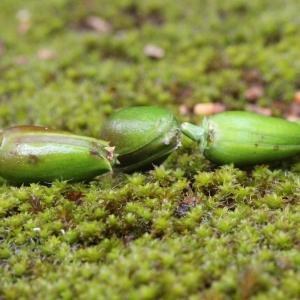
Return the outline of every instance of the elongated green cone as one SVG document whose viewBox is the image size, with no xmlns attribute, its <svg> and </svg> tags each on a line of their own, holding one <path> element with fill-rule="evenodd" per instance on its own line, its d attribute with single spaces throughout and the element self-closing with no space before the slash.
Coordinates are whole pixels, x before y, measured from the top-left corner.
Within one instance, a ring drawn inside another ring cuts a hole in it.
<svg viewBox="0 0 300 300">
<path fill-rule="evenodd" d="M 121 171 L 130 172 L 136 170 L 145 169 L 149 168 L 155 164 L 162 162 L 172 152 L 177 148 L 180 142 L 180 131 L 178 123 L 172 113 L 162 108 L 151 106 L 141 106 L 122 109 L 113 114 L 105 123 L 102 130 L 101 138 L 110 141 L 112 145 L 116 147 L 117 158 L 120 164 L 115 167 Z"/>
<path fill-rule="evenodd" d="M 4 130 L 1 134 L 0 159 L 0 175 L 11 182 L 18 184 L 36 182 L 50 182 L 57 179 L 74 181 L 87 180 L 91 179 L 96 176 L 111 171 L 110 161 L 113 155 L 108 143 L 93 138 L 74 135 L 69 133 L 56 131 L 44 127 L 32 126 L 20 126 L 11 128 Z"/>
<path fill-rule="evenodd" d="M 204 120 L 201 127 L 188 123 L 183 123 L 181 127 L 183 133 L 192 139 L 200 143 L 200 148 L 207 159 L 220 164 L 232 163 L 238 166 L 255 164 L 285 159 L 300 153 L 300 125 L 278 118 L 264 116 L 248 112 L 233 111 L 221 113 L 205 119 Z"/>
</svg>

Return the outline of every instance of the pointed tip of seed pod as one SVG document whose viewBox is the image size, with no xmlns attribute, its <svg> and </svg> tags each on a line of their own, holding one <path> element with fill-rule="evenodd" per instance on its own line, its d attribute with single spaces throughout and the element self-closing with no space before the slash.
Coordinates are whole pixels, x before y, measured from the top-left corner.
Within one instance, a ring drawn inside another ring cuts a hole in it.
<svg viewBox="0 0 300 300">
<path fill-rule="evenodd" d="M 115 146 L 108 146 L 104 148 L 107 152 L 107 158 L 109 161 L 113 161 L 115 158 Z"/>
</svg>

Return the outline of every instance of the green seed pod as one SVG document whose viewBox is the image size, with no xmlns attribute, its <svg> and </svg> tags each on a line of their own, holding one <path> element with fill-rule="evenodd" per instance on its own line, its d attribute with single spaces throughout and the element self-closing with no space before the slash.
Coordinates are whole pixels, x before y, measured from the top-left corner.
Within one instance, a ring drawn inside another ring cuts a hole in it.
<svg viewBox="0 0 300 300">
<path fill-rule="evenodd" d="M 150 167 L 154 164 L 161 163 L 172 152 L 179 146 L 180 140 L 180 131 L 179 126 L 173 114 L 162 108 L 151 106 L 141 106 L 122 109 L 114 113 L 110 117 L 105 123 L 102 130 L 101 138 L 110 141 L 112 145 L 116 147 L 117 158 L 120 164 L 115 167 L 123 172 L 129 172 L 140 169 L 146 169 Z"/>
<path fill-rule="evenodd" d="M 108 143 L 96 139 L 53 130 L 44 127 L 34 126 L 19 126 L 6 129 L 1 133 L 0 160 L 0 176 L 10 181 L 17 184 L 36 182 L 50 182 L 57 179 L 75 181 L 91 179 L 96 176 L 111 171 L 110 161 L 113 155 Z"/>
<path fill-rule="evenodd" d="M 188 123 L 182 123 L 182 132 L 186 135 L 200 144 L 200 148 L 207 159 L 220 164 L 225 164 L 232 163 L 238 166 L 255 164 L 284 159 L 300 153 L 300 125 L 278 118 L 259 115 L 254 113 L 246 112 L 233 111 L 217 114 L 204 120 L 201 127 Z"/>
</svg>

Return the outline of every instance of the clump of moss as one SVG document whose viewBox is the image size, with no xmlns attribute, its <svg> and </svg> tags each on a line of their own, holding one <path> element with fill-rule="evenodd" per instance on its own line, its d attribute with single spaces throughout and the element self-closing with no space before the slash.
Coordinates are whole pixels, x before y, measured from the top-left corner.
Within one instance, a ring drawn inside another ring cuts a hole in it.
<svg viewBox="0 0 300 300">
<path fill-rule="evenodd" d="M 231 166 L 216 167 L 204 159 L 197 147 L 187 140 L 183 140 L 183 146 L 162 165 L 149 172 L 129 175 L 120 174 L 98 178 L 90 183 L 55 182 L 50 186 L 36 185 L 13 187 L 1 181 L 0 194 L 0 299 L 70 299 L 74 298 L 97 299 L 294 299 L 300 298 L 299 211 L 299 174 L 296 166 L 289 162 L 275 166 L 258 166 L 247 169 L 238 169 Z M 40 2 L 32 0 L 2 0 L 0 4 L 0 126 L 5 127 L 17 124 L 40 124 L 98 137 L 104 119 L 117 108 L 131 105 L 152 104 L 164 106 L 173 111 L 180 120 L 199 121 L 191 112 L 197 102 L 222 102 L 230 109 L 243 109 L 248 105 L 243 95 L 253 82 L 262 86 L 265 91 L 256 104 L 274 108 L 273 114 L 284 113 L 278 106 L 288 108 L 295 92 L 299 87 L 298 51 L 300 47 L 298 19 L 299 3 L 291 0 L 287 2 L 260 0 L 246 2 L 237 0 L 208 2 L 190 1 L 114 1 L 108 4 L 92 1 L 68 0 Z M 110 23 L 111 31 L 99 33 L 85 25 L 88 16 L 97 16 Z M 154 44 L 165 50 L 165 56 L 156 60 L 145 55 L 143 50 L 146 44 Z M 180 116 L 178 107 L 185 104 L 188 114 Z M 52 54 L 47 56 L 37 54 L 46 47 Z M 20 21 L 29 23 L 28 29 L 20 28 Z"/>
</svg>

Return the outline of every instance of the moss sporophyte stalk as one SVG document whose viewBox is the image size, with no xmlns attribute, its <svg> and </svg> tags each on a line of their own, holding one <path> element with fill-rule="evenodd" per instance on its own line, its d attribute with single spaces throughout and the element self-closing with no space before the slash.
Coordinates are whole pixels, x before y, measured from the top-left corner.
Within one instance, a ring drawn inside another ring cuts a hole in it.
<svg viewBox="0 0 300 300">
<path fill-rule="evenodd" d="M 0 161 L 0 175 L 11 182 L 16 183 L 45 182 L 50 182 L 56 179 L 76 181 L 92 179 L 94 177 L 112 171 L 111 162 L 113 162 L 113 148 L 106 142 L 93 138 L 71 134 L 66 132 L 59 132 L 45 127 L 33 126 L 19 126 L 3 130 L 1 134 Z"/>
<path fill-rule="evenodd" d="M 183 133 L 200 144 L 200 148 L 205 157 L 214 162 L 220 164 L 225 164 L 232 163 L 238 166 L 249 165 L 289 158 L 290 157 L 300 153 L 300 125 L 295 123 L 278 118 L 264 116 L 249 112 L 239 111 L 231 111 L 218 114 L 204 119 L 200 127 L 189 123 L 183 123 L 181 127 Z"/>
<path fill-rule="evenodd" d="M 118 157 L 119 165 L 115 165 L 116 169 L 126 172 L 130 172 L 136 170 L 149 168 L 164 161 L 180 144 L 181 132 L 177 121 L 172 113 L 165 109 L 153 106 L 142 106 L 138 107 L 133 107 L 122 109 L 112 114 L 108 120 L 104 124 L 101 136 L 102 139 L 110 141 L 111 145 L 115 146 Z"/>
</svg>

